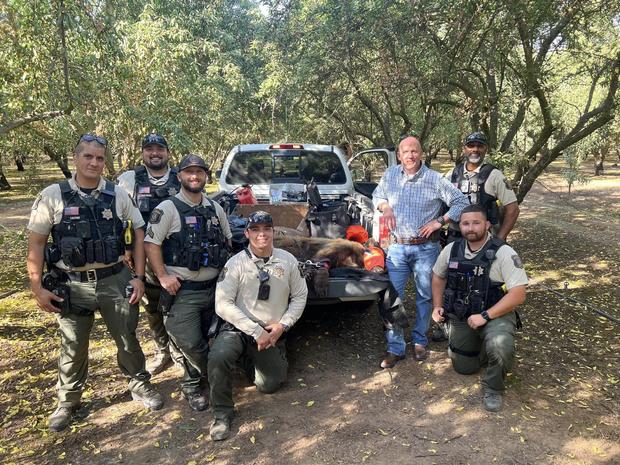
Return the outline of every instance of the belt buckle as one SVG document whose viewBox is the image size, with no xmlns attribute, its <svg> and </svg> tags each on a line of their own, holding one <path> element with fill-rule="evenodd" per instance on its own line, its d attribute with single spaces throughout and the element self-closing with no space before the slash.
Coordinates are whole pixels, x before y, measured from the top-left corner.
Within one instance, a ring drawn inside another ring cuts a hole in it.
<svg viewBox="0 0 620 465">
<path fill-rule="evenodd" d="M 90 282 L 95 282 L 97 279 L 96 269 L 92 269 L 91 270 L 87 270 L 86 273 L 87 281 Z"/>
</svg>

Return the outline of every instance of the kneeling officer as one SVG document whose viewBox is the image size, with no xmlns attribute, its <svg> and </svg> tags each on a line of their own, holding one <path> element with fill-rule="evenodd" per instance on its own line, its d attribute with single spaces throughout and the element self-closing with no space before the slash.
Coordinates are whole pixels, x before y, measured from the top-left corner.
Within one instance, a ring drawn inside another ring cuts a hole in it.
<svg viewBox="0 0 620 465">
<path fill-rule="evenodd" d="M 459 224 L 462 237 L 447 245 L 440 254 L 433 268 L 432 286 L 434 307 L 432 317 L 438 323 L 449 317 L 449 353 L 454 369 L 461 374 L 472 374 L 477 372 L 483 364 L 488 363 L 487 369 L 482 381 L 484 392 L 484 405 L 487 410 L 495 412 L 501 410 L 505 376 L 513 365 L 515 352 L 514 335 L 519 315 L 513 310 L 525 301 L 528 280 L 521 261 L 516 252 L 499 238 L 494 238 L 489 234 L 490 223 L 487 219 L 485 207 L 478 205 L 471 205 L 462 210 Z"/>
<path fill-rule="evenodd" d="M 147 408 L 157 410 L 163 406 L 163 398 L 149 383 L 150 375 L 145 368 L 145 358 L 136 336 L 138 320 L 138 303 L 144 292 L 144 276 L 143 219 L 125 191 L 101 176 L 104 168 L 107 142 L 104 138 L 86 133 L 80 139 L 74 151 L 75 173 L 71 179 L 49 186 L 42 191 L 35 201 L 28 226 L 30 232 L 27 265 L 32 292 L 41 310 L 57 314 L 61 343 L 58 380 L 58 407 L 49 419 L 49 430 L 61 431 L 69 425 L 73 414 L 80 406 L 81 396 L 87 376 L 89 336 L 94 322 L 94 311 L 98 309 L 117 347 L 117 360 L 122 373 L 128 378 L 130 390 L 134 399 L 141 400 Z M 127 238 L 134 236 L 134 257 L 137 276 L 133 277 L 122 262 Z M 42 273 L 45 255 L 49 274 L 43 280 Z M 51 232 L 53 243 L 46 243 Z"/>
<path fill-rule="evenodd" d="M 205 336 L 214 310 L 214 295 L 217 278 L 227 259 L 232 235 L 226 215 L 222 207 L 206 197 L 203 193 L 208 169 L 203 159 L 195 155 L 188 155 L 179 163 L 178 176 L 181 183 L 181 191 L 175 196 L 160 203 L 151 214 L 146 234 L 145 245 L 149 262 L 162 287 L 160 305 L 164 318 L 164 324 L 173 344 L 183 356 L 184 378 L 181 383 L 181 391 L 193 410 L 202 411 L 208 407 L 208 399 L 202 392 L 202 382 L 207 376 L 208 343 Z"/>
</svg>

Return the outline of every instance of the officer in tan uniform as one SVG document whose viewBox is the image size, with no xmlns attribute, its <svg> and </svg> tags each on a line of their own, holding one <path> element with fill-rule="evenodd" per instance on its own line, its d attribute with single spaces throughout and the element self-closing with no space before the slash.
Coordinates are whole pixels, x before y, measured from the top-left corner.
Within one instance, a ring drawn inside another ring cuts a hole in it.
<svg viewBox="0 0 620 465">
<path fill-rule="evenodd" d="M 135 201 L 145 222 L 147 222 L 154 208 L 163 201 L 177 194 L 180 189 L 180 183 L 177 177 L 177 169 L 169 166 L 169 148 L 166 139 L 158 134 L 152 133 L 145 136 L 142 142 L 142 158 L 143 164 L 125 172 L 118 177 L 118 183 Z M 146 313 L 148 322 L 156 347 L 155 356 L 147 368 L 152 375 L 162 372 L 172 365 L 169 344 L 169 338 L 164 325 L 163 316 L 158 309 L 161 287 L 147 262 L 146 273 L 145 293 L 142 300 Z"/>
<path fill-rule="evenodd" d="M 488 364 L 482 380 L 484 392 L 484 405 L 487 410 L 495 412 L 501 410 L 505 376 L 513 365 L 515 352 L 514 337 L 518 319 L 515 309 L 525 301 L 528 280 L 521 260 L 516 252 L 499 238 L 492 237 L 489 231 L 491 225 L 486 216 L 486 210 L 480 205 L 470 205 L 463 210 L 459 224 L 462 237 L 449 244 L 442 250 L 433 269 L 432 286 L 434 307 L 432 317 L 437 323 L 448 319 L 449 353 L 454 369 L 461 374 L 472 374 L 478 372 L 482 364 Z"/>
<path fill-rule="evenodd" d="M 500 170 L 485 162 L 485 156 L 488 150 L 487 139 L 484 133 L 474 132 L 466 137 L 464 141 L 463 152 L 464 161 L 444 175 L 465 195 L 469 198 L 471 204 L 479 204 L 485 207 L 494 235 L 505 241 L 508 235 L 513 228 L 519 214 L 519 208 L 516 196 L 508 180 Z M 449 228 L 449 240 L 460 236 L 457 224 L 450 223 Z M 498 201 L 501 205 L 503 213 L 500 223 L 500 211 Z"/>
<path fill-rule="evenodd" d="M 286 379 L 288 366 L 285 343 L 281 337 L 300 317 L 305 307 L 308 292 L 306 282 L 299 271 L 297 259 L 289 252 L 273 247 L 273 221 L 271 215 L 262 211 L 257 211 L 249 215 L 245 235 L 249 240 L 249 247 L 237 254 L 228 261 L 219 278 L 216 293 L 216 313 L 224 321 L 211 349 L 208 365 L 209 381 L 211 388 L 211 401 L 215 420 L 209 432 L 213 440 L 224 440 L 230 435 L 230 422 L 234 408 L 232 393 L 233 372 L 237 362 L 243 361 L 247 372 L 259 391 L 266 393 L 274 393 Z"/>
<path fill-rule="evenodd" d="M 203 159 L 195 155 L 188 155 L 179 163 L 178 174 L 182 190 L 175 196 L 159 204 L 151 214 L 147 228 L 145 246 L 149 262 L 162 287 L 160 306 L 164 312 L 164 324 L 174 346 L 183 355 L 182 360 L 185 371 L 180 390 L 193 410 L 202 411 L 208 407 L 208 398 L 203 394 L 202 383 L 207 374 L 208 343 L 205 334 L 214 311 L 214 291 L 219 271 L 227 261 L 232 235 L 226 215 L 221 206 L 211 200 L 203 193 L 208 169 Z"/>
<path fill-rule="evenodd" d="M 138 322 L 138 303 L 144 292 L 144 278 L 143 219 L 125 191 L 101 176 L 104 168 L 107 142 L 104 138 L 86 133 L 79 140 L 74 151 L 75 174 L 67 181 L 56 183 L 44 189 L 34 202 L 28 227 L 30 232 L 27 265 L 32 292 L 41 310 L 57 314 L 61 344 L 58 381 L 58 407 L 49 419 L 49 430 L 60 431 L 69 425 L 73 414 L 80 406 L 81 396 L 87 376 L 89 335 L 94 321 L 94 311 L 98 309 L 117 347 L 117 361 L 122 372 L 128 379 L 132 396 L 154 411 L 163 406 L 163 398 L 149 383 L 150 375 L 145 369 L 145 359 L 135 333 Z M 123 260 L 126 243 L 125 235 L 130 233 L 128 219 L 133 223 L 135 267 L 136 275 L 132 277 Z M 44 260 L 49 272 L 42 275 Z M 52 243 L 47 242 L 51 233 Z"/>
</svg>

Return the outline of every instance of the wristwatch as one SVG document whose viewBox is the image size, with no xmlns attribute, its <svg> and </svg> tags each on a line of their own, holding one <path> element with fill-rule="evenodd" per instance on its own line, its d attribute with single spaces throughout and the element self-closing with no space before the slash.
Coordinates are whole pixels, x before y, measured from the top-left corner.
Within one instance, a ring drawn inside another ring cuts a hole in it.
<svg viewBox="0 0 620 465">
<path fill-rule="evenodd" d="M 491 319 L 491 317 L 489 315 L 487 310 L 485 310 L 481 312 L 481 315 L 486 321 L 490 321 Z"/>
<path fill-rule="evenodd" d="M 446 221 L 443 216 L 439 216 L 441 217 L 436 218 L 436 222 L 437 220 L 442 226 L 445 225 Z"/>
<path fill-rule="evenodd" d="M 138 279 L 143 282 L 147 281 L 146 280 L 146 279 L 144 275 L 135 275 L 134 278 Z"/>
</svg>

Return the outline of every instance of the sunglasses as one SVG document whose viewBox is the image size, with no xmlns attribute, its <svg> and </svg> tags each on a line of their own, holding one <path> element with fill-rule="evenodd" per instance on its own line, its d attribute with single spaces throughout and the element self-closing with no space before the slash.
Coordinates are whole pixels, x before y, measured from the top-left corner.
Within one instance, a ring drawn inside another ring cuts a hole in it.
<svg viewBox="0 0 620 465">
<path fill-rule="evenodd" d="M 167 142 L 164 137 L 157 134 L 151 134 L 146 136 L 143 140 L 142 144 L 142 148 L 150 144 L 157 144 L 167 148 L 168 146 Z"/>
<path fill-rule="evenodd" d="M 104 147 L 107 147 L 108 143 L 106 139 L 105 138 L 101 136 L 97 136 L 93 134 L 87 133 L 88 134 L 83 134 L 79 139 L 77 145 L 76 143 L 76 148 L 81 142 L 85 142 L 89 143 L 92 142 L 96 142 Z"/>
</svg>

